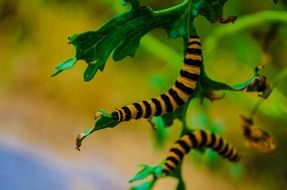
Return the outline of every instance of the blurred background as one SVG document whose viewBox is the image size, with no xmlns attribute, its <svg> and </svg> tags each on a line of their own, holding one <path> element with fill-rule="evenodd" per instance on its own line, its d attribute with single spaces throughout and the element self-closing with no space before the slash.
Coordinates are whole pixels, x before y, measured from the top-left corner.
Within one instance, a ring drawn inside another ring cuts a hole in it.
<svg viewBox="0 0 287 190">
<path fill-rule="evenodd" d="M 74 56 L 74 49 L 66 43 L 66 37 L 75 33 L 96 29 L 113 16 L 127 8 L 121 6 L 121 1 L 107 0 L 0 0 L 0 190 L 48 189 L 75 190 L 129 189 L 128 179 L 139 170 L 138 163 L 156 164 L 164 158 L 169 148 L 178 137 L 180 132 L 180 123 L 176 122 L 159 138 L 146 120 L 141 120 L 122 123 L 114 129 L 107 129 L 95 133 L 85 140 L 80 152 L 75 150 L 75 137 L 83 130 L 92 127 L 94 114 L 101 108 L 108 111 L 126 104 L 155 96 L 169 88 L 177 77 L 182 61 L 182 44 L 180 40 L 168 40 L 163 30 L 155 30 L 148 36 L 144 37 L 134 59 L 127 58 L 117 63 L 109 59 L 103 73 L 99 72 L 91 82 L 84 82 L 82 76 L 87 63 L 78 62 L 74 68 L 53 78 L 49 77 L 55 66 L 70 57 Z M 194 150 L 185 160 L 183 170 L 188 189 L 218 189 L 287 190 L 287 140 L 287 90 L 286 86 L 287 78 L 282 77 L 287 67 L 287 27 L 281 22 L 275 21 L 257 24 L 244 30 L 236 30 L 228 35 L 221 34 L 220 40 L 216 34 L 222 25 L 212 25 L 201 16 L 197 21 L 198 31 L 204 43 L 203 51 L 207 73 L 213 78 L 228 83 L 241 82 L 251 77 L 255 66 L 265 64 L 264 72 L 271 83 L 280 81 L 269 98 L 262 104 L 254 118 L 257 126 L 269 132 L 276 140 L 277 150 L 273 154 L 267 155 L 248 149 L 244 146 L 239 114 L 249 115 L 259 98 L 256 94 L 228 92 L 223 100 L 214 102 L 204 101 L 202 106 L 197 98 L 190 105 L 188 120 L 191 128 L 211 128 L 231 142 L 243 156 L 240 164 L 232 164 L 220 158 L 210 150 L 202 154 Z M 276 5 L 270 0 L 255 0 L 253 1 L 229 1 L 225 7 L 225 16 L 236 15 L 240 18 L 261 12 L 268 10 L 284 11 L 284 3 Z M 182 1 L 165 2 L 152 0 L 142 0 L 142 4 L 151 6 L 155 10 L 174 5 Z M 175 189 L 176 181 L 172 178 L 164 178 L 157 183 L 155 189 Z"/>
</svg>

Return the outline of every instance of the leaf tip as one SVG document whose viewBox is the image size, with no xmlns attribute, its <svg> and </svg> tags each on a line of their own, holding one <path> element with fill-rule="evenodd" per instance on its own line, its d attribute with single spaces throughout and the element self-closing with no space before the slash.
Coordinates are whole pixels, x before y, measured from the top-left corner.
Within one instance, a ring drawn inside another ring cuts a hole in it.
<svg viewBox="0 0 287 190">
<path fill-rule="evenodd" d="M 73 36 L 68 36 L 67 39 L 67 43 L 69 44 L 73 44 L 74 40 L 75 41 L 78 36 L 77 32 L 76 34 L 72 35 Z"/>
<path fill-rule="evenodd" d="M 86 136 L 85 133 L 81 133 L 77 136 L 76 141 L 76 150 L 80 151 L 80 148 L 83 140 Z"/>
</svg>

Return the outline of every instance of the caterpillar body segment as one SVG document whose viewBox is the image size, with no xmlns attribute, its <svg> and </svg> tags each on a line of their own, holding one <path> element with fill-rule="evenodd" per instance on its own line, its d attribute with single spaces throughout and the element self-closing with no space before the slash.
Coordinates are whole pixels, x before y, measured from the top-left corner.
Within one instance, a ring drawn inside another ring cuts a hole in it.
<svg viewBox="0 0 287 190">
<path fill-rule="evenodd" d="M 195 89 L 200 76 L 202 60 L 201 44 L 198 36 L 190 36 L 188 43 L 183 65 L 181 70 L 179 76 L 173 86 L 166 92 L 157 97 L 156 97 L 129 105 L 127 106 L 123 106 L 122 108 L 114 110 L 111 114 L 114 119 L 120 122 L 123 121 L 128 121 L 132 119 L 147 118 L 164 114 L 165 113 L 174 111 L 180 106 L 187 102 L 190 97 L 193 93 Z"/>
<path fill-rule="evenodd" d="M 233 162 L 239 161 L 240 157 L 237 152 L 233 147 L 231 144 L 226 141 L 221 137 L 206 130 L 195 130 L 192 132 L 184 135 L 177 141 L 175 143 L 172 148 L 171 148 L 167 157 L 164 163 L 163 169 L 162 170 L 166 175 L 171 174 L 174 170 L 180 163 L 183 159 L 184 155 L 188 154 L 190 150 L 195 148 L 204 147 L 210 148 L 217 152 L 223 157 Z"/>
</svg>

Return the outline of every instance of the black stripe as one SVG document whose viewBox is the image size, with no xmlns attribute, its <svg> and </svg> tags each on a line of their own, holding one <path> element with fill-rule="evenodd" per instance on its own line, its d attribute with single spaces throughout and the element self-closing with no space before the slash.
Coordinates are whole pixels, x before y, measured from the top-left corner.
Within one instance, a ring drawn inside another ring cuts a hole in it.
<svg viewBox="0 0 287 190">
<path fill-rule="evenodd" d="M 189 59 L 188 60 L 185 56 L 184 61 L 184 62 L 187 66 L 188 65 L 199 67 L 201 66 L 202 62 L 201 60 Z"/>
<path fill-rule="evenodd" d="M 190 95 L 194 92 L 194 89 L 190 88 L 186 86 L 182 83 L 178 81 L 176 81 L 175 84 L 176 87 L 187 94 Z"/>
<path fill-rule="evenodd" d="M 213 147 L 214 143 L 216 142 L 216 138 L 215 134 L 211 133 L 211 142 L 207 145 L 205 146 L 209 147 Z"/>
<path fill-rule="evenodd" d="M 144 117 L 147 118 L 149 118 L 151 114 L 151 108 L 150 104 L 146 101 L 143 101 L 143 105 L 144 104 L 146 109 L 146 113 Z"/>
<path fill-rule="evenodd" d="M 184 104 L 184 102 L 179 96 L 175 90 L 171 89 L 168 91 L 168 92 L 176 102 L 178 106 L 179 106 L 183 104 Z"/>
<path fill-rule="evenodd" d="M 162 108 L 160 103 L 159 100 L 155 99 L 157 98 L 152 98 L 151 100 L 155 105 L 156 109 L 155 116 L 161 115 L 162 111 Z"/>
<path fill-rule="evenodd" d="M 127 107 L 125 106 L 121 108 L 124 110 L 125 114 L 125 121 L 129 121 L 131 118 L 131 110 Z"/>
<path fill-rule="evenodd" d="M 165 167 L 166 165 L 168 169 L 169 167 L 170 170 L 174 170 L 176 168 L 174 168 L 167 163 L 165 163 Z"/>
<path fill-rule="evenodd" d="M 170 151 L 171 152 L 175 153 L 180 159 L 181 161 L 183 159 L 184 155 L 184 153 L 179 150 L 175 148 L 171 148 Z"/>
<path fill-rule="evenodd" d="M 238 161 L 239 159 L 239 155 L 237 153 L 233 156 L 234 157 L 229 160 L 231 161 Z"/>
<path fill-rule="evenodd" d="M 229 146 L 229 145 L 230 144 L 226 143 L 224 149 L 220 152 L 218 153 L 223 156 L 227 153 Z"/>
<path fill-rule="evenodd" d="M 192 41 L 188 43 L 188 46 L 195 44 L 199 45 L 200 47 L 201 45 L 201 43 L 197 41 Z"/>
<path fill-rule="evenodd" d="M 113 111 L 111 114 L 113 119 L 115 120 L 119 120 L 119 115 L 117 111 Z"/>
<path fill-rule="evenodd" d="M 186 142 L 182 140 L 179 140 L 175 142 L 180 145 L 185 151 L 187 153 L 190 151 L 191 147 L 189 147 L 189 146 Z"/>
<path fill-rule="evenodd" d="M 200 145 L 198 146 L 202 146 L 206 145 L 207 139 L 207 135 L 205 131 L 201 130 L 200 130 L 202 141 Z"/>
<path fill-rule="evenodd" d="M 170 156 L 165 160 L 170 160 L 172 162 L 176 165 L 180 164 L 179 163 L 179 160 L 178 160 L 175 158 L 171 156 Z"/>
<path fill-rule="evenodd" d="M 186 52 L 189 54 L 197 55 L 201 55 L 202 52 L 201 49 L 191 48 L 187 48 Z"/>
<path fill-rule="evenodd" d="M 220 136 L 219 142 L 217 146 L 212 149 L 216 151 L 222 150 L 221 149 L 223 145 L 223 140 Z"/>
<path fill-rule="evenodd" d="M 232 148 L 230 144 L 229 150 L 230 149 L 228 154 L 223 157 L 228 158 L 230 158 L 234 150 L 233 146 Z"/>
<path fill-rule="evenodd" d="M 173 109 L 170 98 L 165 94 L 162 94 L 161 97 L 164 102 L 166 107 L 166 111 L 168 112 L 172 112 L 173 110 Z"/>
<path fill-rule="evenodd" d="M 169 174 L 169 171 L 167 169 L 163 169 L 162 172 L 166 174 Z"/>
<path fill-rule="evenodd" d="M 193 133 L 189 133 L 187 134 L 192 143 L 192 147 L 194 148 L 198 146 L 198 141 Z"/>
<path fill-rule="evenodd" d="M 141 105 L 138 103 L 133 103 L 134 106 L 137 110 L 136 118 L 134 119 L 138 119 L 141 118 L 143 111 Z"/>
<path fill-rule="evenodd" d="M 120 121 L 124 120 L 123 119 L 123 113 L 121 109 L 119 110 L 118 110 L 120 114 L 119 122 Z"/>
<path fill-rule="evenodd" d="M 181 69 L 180 74 L 181 76 L 188 79 L 195 81 L 198 81 L 199 79 L 199 75 L 197 74 L 195 74 L 182 70 Z"/>
</svg>

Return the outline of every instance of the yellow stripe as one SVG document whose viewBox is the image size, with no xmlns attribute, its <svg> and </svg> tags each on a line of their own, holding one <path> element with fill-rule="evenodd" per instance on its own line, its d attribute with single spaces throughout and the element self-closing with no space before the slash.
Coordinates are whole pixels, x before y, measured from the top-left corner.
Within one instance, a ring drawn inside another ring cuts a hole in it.
<svg viewBox="0 0 287 190">
<path fill-rule="evenodd" d="M 210 144 L 211 140 L 212 133 L 210 132 L 212 131 L 205 131 L 207 136 L 206 141 L 206 145 Z"/>
<path fill-rule="evenodd" d="M 171 95 L 170 96 L 168 92 L 166 92 L 165 95 L 167 95 L 169 97 L 171 104 L 173 108 L 173 111 L 177 109 L 178 106 L 177 106 L 176 102 Z"/>
<path fill-rule="evenodd" d="M 131 112 L 131 119 L 134 119 L 135 118 L 137 113 L 137 109 L 132 105 L 129 105 L 127 106 Z"/>
<path fill-rule="evenodd" d="M 188 135 L 184 135 L 181 139 L 182 140 L 191 148 L 193 147 L 193 145 L 190 139 L 189 139 Z"/>
<path fill-rule="evenodd" d="M 193 133 L 196 139 L 198 144 L 201 144 L 202 142 L 202 137 L 200 131 L 201 130 L 195 130 Z"/>
<path fill-rule="evenodd" d="M 169 173 L 173 172 L 172 171 L 172 170 L 168 168 L 168 167 L 164 165 L 163 168 L 163 170 L 165 170 Z"/>
<path fill-rule="evenodd" d="M 211 145 L 212 148 L 217 147 L 219 143 L 220 136 L 216 135 L 215 136 L 215 141 L 213 145 Z"/>
<path fill-rule="evenodd" d="M 185 64 L 182 66 L 182 70 L 190 73 L 200 75 L 200 67 L 189 65 Z"/>
<path fill-rule="evenodd" d="M 162 113 L 165 113 L 167 108 L 166 107 L 164 100 L 159 96 L 155 98 L 160 102 L 160 104 L 162 109 Z"/>
<path fill-rule="evenodd" d="M 237 152 L 233 147 L 232 150 L 233 151 L 231 156 L 229 157 L 231 158 L 236 157 L 234 156 L 238 153 Z"/>
<path fill-rule="evenodd" d="M 201 46 L 198 44 L 192 44 L 188 46 L 188 48 L 199 49 L 201 49 Z"/>
<path fill-rule="evenodd" d="M 172 88 L 175 92 L 176 91 L 180 98 L 183 99 L 184 103 L 185 102 L 189 99 L 190 95 L 187 94 L 179 89 L 174 85 Z"/>
<path fill-rule="evenodd" d="M 151 108 L 151 116 L 153 116 L 155 114 L 156 110 L 156 106 L 155 105 L 151 100 L 150 98 L 148 101 L 147 99 L 147 101 Z"/>
<path fill-rule="evenodd" d="M 142 116 L 140 117 L 144 117 L 146 113 L 146 109 L 144 104 L 142 103 L 144 102 L 139 102 L 140 105 L 142 109 Z"/>
<path fill-rule="evenodd" d="M 198 38 L 189 38 L 189 42 L 195 42 L 193 41 L 200 42 L 200 39 Z"/>
<path fill-rule="evenodd" d="M 174 164 L 172 161 L 168 160 L 167 159 L 165 163 L 168 163 L 171 167 L 176 168 L 175 162 Z"/>
<path fill-rule="evenodd" d="M 221 149 L 219 150 L 218 151 L 218 152 L 222 152 L 225 148 L 227 145 L 227 141 L 223 139 L 223 145 Z"/>
<path fill-rule="evenodd" d="M 175 143 L 173 147 L 173 148 L 177 149 L 184 154 L 188 153 L 184 151 L 186 150 L 177 143 Z"/>
<path fill-rule="evenodd" d="M 232 156 L 233 147 L 229 142 L 229 150 L 226 155 L 226 156 L 231 153 Z M 230 158 L 230 157 L 231 156 L 227 157 Z"/>
<path fill-rule="evenodd" d="M 121 119 L 120 113 L 118 109 L 116 111 L 118 115 L 118 121 L 122 120 Z"/>
<path fill-rule="evenodd" d="M 181 77 L 181 75 L 178 79 L 178 81 L 185 85 L 187 87 L 194 89 L 196 88 L 197 81 L 195 81 L 188 79 L 184 77 Z"/>
<path fill-rule="evenodd" d="M 122 121 L 125 121 L 126 115 L 123 109 L 120 109 L 120 110 L 122 113 Z"/>
<path fill-rule="evenodd" d="M 181 160 L 179 156 L 173 152 L 169 152 L 168 156 L 166 157 L 172 157 L 179 161 L 180 163 Z"/>
<path fill-rule="evenodd" d="M 185 58 L 186 57 L 188 59 L 198 60 L 201 61 L 202 60 L 201 55 L 191 54 L 186 54 Z"/>
</svg>

